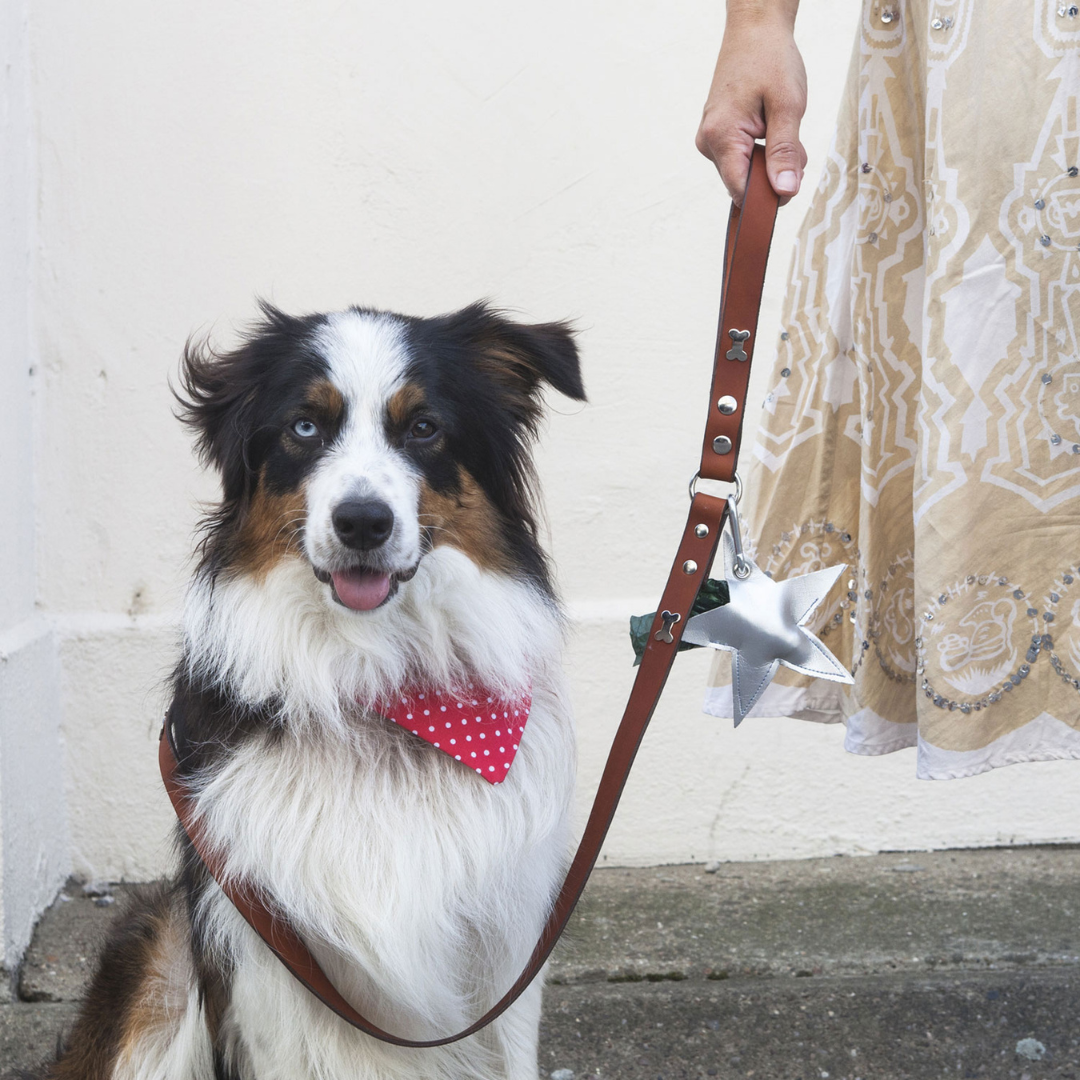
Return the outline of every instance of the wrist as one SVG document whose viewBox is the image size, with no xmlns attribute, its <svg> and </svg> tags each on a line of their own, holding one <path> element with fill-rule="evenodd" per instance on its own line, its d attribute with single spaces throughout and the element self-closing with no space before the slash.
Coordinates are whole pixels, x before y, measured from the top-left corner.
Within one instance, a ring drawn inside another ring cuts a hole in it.
<svg viewBox="0 0 1080 1080">
<path fill-rule="evenodd" d="M 792 33 L 800 0 L 727 0 L 727 14 L 725 28 L 725 35 L 731 30 L 756 29 L 767 27 Z"/>
</svg>

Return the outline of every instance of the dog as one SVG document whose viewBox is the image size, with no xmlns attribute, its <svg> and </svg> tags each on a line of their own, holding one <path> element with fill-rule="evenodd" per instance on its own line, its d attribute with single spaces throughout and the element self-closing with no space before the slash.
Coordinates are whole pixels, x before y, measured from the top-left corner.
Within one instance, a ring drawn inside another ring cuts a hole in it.
<svg viewBox="0 0 1080 1080">
<path fill-rule="evenodd" d="M 565 627 L 540 539 L 532 451 L 546 384 L 577 402 L 585 399 L 574 335 L 565 323 L 523 325 L 480 302 L 448 316 L 417 318 L 363 308 L 294 318 L 264 303 L 260 320 L 232 352 L 189 342 L 181 364 L 180 417 L 194 429 L 201 458 L 220 473 L 222 498 L 206 519 L 184 613 L 182 654 L 173 674 L 170 716 L 182 776 L 207 839 L 230 877 L 254 888 L 296 929 L 339 991 L 381 1028 L 408 1039 L 430 1039 L 459 1032 L 510 988 L 534 947 L 566 869 L 575 756 L 571 710 L 560 658 Z M 180 830 L 177 874 L 146 893 L 114 928 L 64 1051 L 48 1075 L 57 1080 L 536 1080 L 540 979 L 502 1016 L 477 1034 L 445 1047 L 416 1049 L 385 1044 L 347 1025 L 297 982 L 234 909 Z"/>
</svg>

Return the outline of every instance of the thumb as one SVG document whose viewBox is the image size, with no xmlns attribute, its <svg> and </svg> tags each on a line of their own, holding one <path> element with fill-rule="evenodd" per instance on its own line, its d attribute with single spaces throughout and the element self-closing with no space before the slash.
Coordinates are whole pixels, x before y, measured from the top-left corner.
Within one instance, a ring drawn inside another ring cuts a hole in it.
<svg viewBox="0 0 1080 1080">
<path fill-rule="evenodd" d="M 774 116 L 769 118 L 766 134 L 766 161 L 768 177 L 773 188 L 783 201 L 787 201 L 799 191 L 807 158 L 806 153 L 799 139 L 799 118 Z"/>
</svg>

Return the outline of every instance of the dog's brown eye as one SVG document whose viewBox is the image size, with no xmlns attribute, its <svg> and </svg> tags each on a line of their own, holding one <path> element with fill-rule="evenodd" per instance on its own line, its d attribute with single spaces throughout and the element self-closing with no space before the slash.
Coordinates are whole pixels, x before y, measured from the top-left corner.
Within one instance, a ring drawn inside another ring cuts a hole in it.
<svg viewBox="0 0 1080 1080">
<path fill-rule="evenodd" d="M 292 433 L 298 438 L 303 441 L 309 441 L 319 438 L 320 434 L 318 426 L 312 421 L 305 417 L 297 419 L 292 425 L 291 428 Z"/>
<path fill-rule="evenodd" d="M 414 422 L 409 432 L 409 439 L 417 441 L 427 441 L 433 438 L 437 434 L 438 430 L 435 423 L 425 417 Z"/>
</svg>

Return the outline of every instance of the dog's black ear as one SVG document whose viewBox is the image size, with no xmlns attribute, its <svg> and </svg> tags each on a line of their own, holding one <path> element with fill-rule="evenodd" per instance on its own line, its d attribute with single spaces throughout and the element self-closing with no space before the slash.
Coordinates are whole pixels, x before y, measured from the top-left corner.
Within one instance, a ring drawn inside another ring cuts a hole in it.
<svg viewBox="0 0 1080 1080">
<path fill-rule="evenodd" d="M 559 392 L 576 401 L 584 401 L 586 397 L 583 385 L 578 351 L 571 326 L 563 321 L 530 325 L 516 323 L 496 316 L 489 355 L 498 365 L 502 365 L 504 374 L 517 381 L 529 394 L 534 394 L 541 382 L 546 382 Z"/>
<path fill-rule="evenodd" d="M 242 343 L 234 350 L 219 354 L 206 342 L 187 341 L 180 365 L 180 389 L 174 393 L 180 405 L 178 417 L 197 433 L 196 448 L 204 464 L 216 466 L 222 477 L 224 501 L 235 502 L 249 493 L 262 456 L 274 436 L 273 414 L 295 380 L 318 369 L 320 363 L 307 344 L 322 316 L 290 316 L 260 300 L 261 318 L 249 328 Z"/>
<path fill-rule="evenodd" d="M 218 354 L 206 341 L 199 342 L 189 339 L 185 346 L 180 365 L 180 389 L 173 392 L 179 404 L 178 418 L 196 432 L 196 449 L 202 463 L 216 467 L 221 474 L 224 498 L 229 502 L 241 498 L 247 486 L 249 471 L 245 446 L 252 430 L 256 388 L 250 378 L 252 365 L 245 354 L 250 352 L 250 342 L 231 353 Z"/>
<path fill-rule="evenodd" d="M 566 322 L 527 324 L 515 322 L 483 303 L 477 303 L 450 317 L 452 330 L 468 338 L 477 367 L 508 392 L 507 405 L 513 406 L 513 398 L 517 398 L 520 418 L 529 423 L 534 423 L 539 411 L 537 398 L 542 384 L 546 383 L 573 400 L 584 401 L 586 397 L 582 380 L 579 356 L 572 327 Z"/>
<path fill-rule="evenodd" d="M 265 378 L 267 361 L 304 320 L 290 317 L 263 300 L 259 300 L 261 319 L 250 327 L 242 343 L 234 350 L 220 354 L 206 341 L 187 340 L 180 364 L 180 389 L 173 392 L 179 404 L 178 418 L 197 433 L 196 450 L 203 463 L 217 468 L 222 477 L 223 495 L 227 503 L 240 500 L 248 489 L 252 475 L 251 443 L 257 428 L 257 400 Z"/>
</svg>

